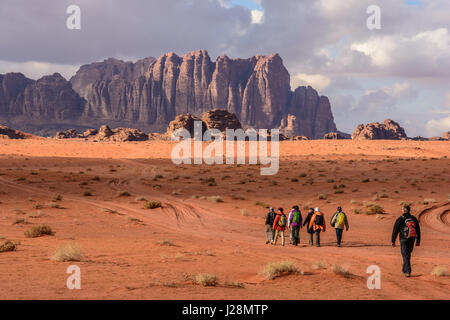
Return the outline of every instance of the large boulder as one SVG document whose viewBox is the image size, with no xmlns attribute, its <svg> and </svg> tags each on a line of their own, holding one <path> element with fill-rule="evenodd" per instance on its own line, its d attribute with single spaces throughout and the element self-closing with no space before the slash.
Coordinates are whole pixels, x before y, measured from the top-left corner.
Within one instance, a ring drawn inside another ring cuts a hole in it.
<svg viewBox="0 0 450 320">
<path fill-rule="evenodd" d="M 450 142 L 450 131 L 446 131 L 448 132 L 444 132 L 442 136 L 445 140 L 449 140 Z"/>
<path fill-rule="evenodd" d="M 407 138 L 405 131 L 398 123 L 390 119 L 386 119 L 383 123 L 374 122 L 365 125 L 361 124 L 357 127 L 352 135 L 352 139 L 357 140 L 377 140 L 381 139 L 386 140 L 399 140 Z"/>
<path fill-rule="evenodd" d="M 191 114 L 187 113 L 188 114 L 181 114 L 177 116 L 176 116 L 174 120 L 170 122 L 166 132 L 166 135 L 171 136 L 173 132 L 177 130 L 178 129 L 185 129 L 190 133 L 192 138 L 194 137 L 194 122 L 196 121 L 200 121 L 202 125 L 202 134 L 207 130 L 207 126 L 203 120 Z"/>
<path fill-rule="evenodd" d="M 141 131 L 141 130 L 130 128 L 117 128 L 112 130 L 114 134 L 108 138 L 112 141 L 118 141 L 122 142 L 131 141 L 144 141 L 148 140 L 148 135 Z"/>
<path fill-rule="evenodd" d="M 206 125 L 207 129 L 216 129 L 223 132 L 227 129 L 241 129 L 242 127 L 240 122 L 236 115 L 225 110 L 215 108 L 215 109 L 207 111 L 202 115 L 202 120 Z"/>
</svg>

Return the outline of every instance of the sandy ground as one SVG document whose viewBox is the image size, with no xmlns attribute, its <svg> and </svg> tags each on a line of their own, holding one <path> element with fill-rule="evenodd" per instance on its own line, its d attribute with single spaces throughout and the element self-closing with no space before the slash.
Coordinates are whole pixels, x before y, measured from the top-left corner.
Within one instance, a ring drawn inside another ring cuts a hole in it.
<svg viewBox="0 0 450 320">
<path fill-rule="evenodd" d="M 0 239 L 7 239 L 19 244 L 16 251 L 0 253 L 0 299 L 450 299 L 450 277 L 430 275 L 435 266 L 445 266 L 450 272 L 450 142 L 376 141 L 312 141 L 282 142 L 280 148 L 280 170 L 276 176 L 261 176 L 259 165 L 174 165 L 169 158 L 174 142 L 104 143 L 40 139 L 36 140 L 0 140 Z M 264 230 L 265 204 L 289 209 L 296 203 L 302 208 L 319 206 L 325 214 L 328 229 L 322 236 L 322 247 L 309 247 L 305 228 L 301 232 L 301 244 L 297 246 L 265 245 Z M 393 224 L 401 209 L 401 202 L 412 202 L 413 213 L 421 219 L 423 245 L 414 249 L 412 278 L 404 278 L 401 274 L 401 259 L 399 246 L 391 248 L 390 239 Z M 304 270 L 304 275 L 285 275 L 270 281 L 259 273 L 267 263 L 290 260 Z M 345 233 L 342 248 L 336 248 L 334 231 L 329 225 L 329 220 L 337 205 L 342 205 L 349 218 L 350 230 Z M 57 262 L 50 258 L 58 247 L 67 243 L 77 243 L 83 255 L 82 262 Z M 74 264 L 81 269 L 81 290 L 70 290 L 66 288 L 67 267 Z M 368 290 L 366 268 L 375 264 L 381 268 L 381 290 Z M 23 232 L 38 224 L 47 224 L 55 231 L 55 235 L 36 238 L 26 238 Z M 195 284 L 191 279 L 202 273 L 215 274 L 219 280 L 218 286 L 206 287 Z M 364 201 L 375 202 L 387 211 L 382 215 L 366 215 Z M 335 264 L 347 267 L 352 275 L 347 277 L 335 274 L 330 267 Z M 146 209 L 139 197 L 162 202 L 162 208 Z M 209 196 L 221 196 L 223 202 L 208 201 Z M 316 262 L 323 262 L 327 268 L 317 269 L 312 267 Z M 62 195 L 62 200 L 51 202 L 56 194 Z M 228 285 L 234 282 L 242 283 L 244 288 Z M 131 196 L 119 196 L 119 191 L 127 191 Z M 83 196 L 84 191 L 90 191 L 92 196 Z M 216 185 L 208 185 L 213 177 Z"/>
</svg>

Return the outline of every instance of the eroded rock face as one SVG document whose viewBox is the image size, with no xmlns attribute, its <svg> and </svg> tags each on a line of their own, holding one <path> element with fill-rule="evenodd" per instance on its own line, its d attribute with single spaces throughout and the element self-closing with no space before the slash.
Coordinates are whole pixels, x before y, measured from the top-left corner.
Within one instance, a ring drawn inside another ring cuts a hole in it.
<svg viewBox="0 0 450 320">
<path fill-rule="evenodd" d="M 144 141 L 148 140 L 148 135 L 141 131 L 137 129 L 129 128 L 116 128 L 111 131 L 113 131 L 113 135 L 109 136 L 109 140 L 112 141 L 118 141 L 122 142 L 131 141 Z"/>
<path fill-rule="evenodd" d="M 115 133 L 106 125 L 102 125 L 99 129 L 96 138 L 98 138 L 100 140 L 105 140 L 107 139 Z"/>
<path fill-rule="evenodd" d="M 216 109 L 204 112 L 202 116 L 202 120 L 206 125 L 207 129 L 216 129 L 223 132 L 227 129 L 232 129 L 234 130 L 242 128 L 240 121 L 234 113 L 231 113 L 226 110 Z"/>
<path fill-rule="evenodd" d="M 377 139 L 394 140 L 399 140 L 407 138 L 406 134 L 403 128 L 399 124 L 394 121 L 390 119 L 386 119 L 382 124 L 377 122 L 364 125 L 362 124 L 357 127 L 352 135 L 352 139 L 360 139 L 373 140 Z"/>
<path fill-rule="evenodd" d="M 450 131 L 446 131 L 448 132 L 444 132 L 442 136 L 445 140 L 450 140 Z"/>
<path fill-rule="evenodd" d="M 27 138 L 28 135 L 22 132 L 8 127 L 3 125 L 0 125 L 0 138 L 3 139 L 23 139 Z"/>
<path fill-rule="evenodd" d="M 98 130 L 96 129 L 88 129 L 83 133 L 83 137 L 86 138 L 94 137 L 98 134 Z"/>
<path fill-rule="evenodd" d="M 36 81 L 29 79 L 18 73 L 0 74 L 0 118 L 28 128 L 33 125 L 39 133 L 44 129 L 59 131 L 72 127 L 82 130 L 91 127 L 97 127 L 104 123 L 120 127 L 133 127 L 152 132 L 164 132 L 169 124 L 178 114 L 187 113 L 200 117 L 206 111 L 218 108 L 234 113 L 244 128 L 251 127 L 261 129 L 286 128 L 286 135 L 303 135 L 314 138 L 322 138 L 325 133 L 336 131 L 328 98 L 321 96 L 311 87 L 297 87 L 293 93 L 290 87 L 290 77 L 279 54 L 256 56 L 246 59 L 232 59 L 223 54 L 213 62 L 205 50 L 198 50 L 179 56 L 174 53 L 167 53 L 158 58 L 146 58 L 133 63 L 110 58 L 102 62 L 83 65 L 69 83 L 59 74 L 46 76 Z"/>
<path fill-rule="evenodd" d="M 100 117 L 104 119 L 144 125 L 150 131 L 162 131 L 167 128 L 167 124 L 180 114 L 187 113 L 200 117 L 204 112 L 215 108 L 224 109 L 235 114 L 243 126 L 268 129 L 280 127 L 281 119 L 291 114 L 298 118 L 293 134 L 321 138 L 325 133 L 336 130 L 328 98 L 318 96 L 317 92 L 310 87 L 298 87 L 294 93 L 290 91 L 290 77 L 279 55 L 257 56 L 246 59 L 231 59 L 223 54 L 213 63 L 205 49 L 179 56 L 173 53 L 165 54 L 157 59 L 149 58 L 144 61 L 139 61 L 139 67 L 116 59 L 109 59 L 102 62 L 83 66 L 71 80 L 74 89 L 87 101 L 83 114 L 86 119 Z"/>
</svg>

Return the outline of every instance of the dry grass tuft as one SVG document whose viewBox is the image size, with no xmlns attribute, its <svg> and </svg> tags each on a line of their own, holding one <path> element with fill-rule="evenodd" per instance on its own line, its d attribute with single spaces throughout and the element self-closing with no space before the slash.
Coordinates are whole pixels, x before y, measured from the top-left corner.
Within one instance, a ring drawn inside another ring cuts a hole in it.
<svg viewBox="0 0 450 320">
<path fill-rule="evenodd" d="M 51 258 L 52 260 L 57 261 L 81 261 L 82 257 L 82 255 L 79 248 L 76 244 L 66 244 L 61 246 L 57 249 L 56 250 Z"/>
<path fill-rule="evenodd" d="M 348 278 L 352 276 L 352 273 L 349 272 L 347 267 L 342 266 L 337 264 L 333 264 L 335 265 L 332 265 L 331 270 L 337 275 L 343 276 Z"/>
<path fill-rule="evenodd" d="M 206 286 L 216 286 L 218 283 L 218 278 L 216 275 L 212 274 L 199 274 L 194 277 L 194 282 L 199 285 Z"/>
<path fill-rule="evenodd" d="M 1 243 L 0 244 L 0 252 L 16 251 L 17 245 L 12 242 L 8 240 L 6 240 Z"/>
<path fill-rule="evenodd" d="M 41 225 L 35 226 L 30 229 L 25 231 L 24 234 L 27 237 L 33 238 L 40 237 L 44 235 L 54 235 L 54 233 L 51 228 L 47 225 L 43 224 Z"/>
<path fill-rule="evenodd" d="M 432 270 L 431 275 L 439 277 L 446 276 L 448 275 L 447 270 L 448 269 L 444 266 L 437 266 Z"/>
<path fill-rule="evenodd" d="M 147 209 L 151 209 L 160 208 L 162 206 L 161 202 L 152 200 L 151 201 L 147 201 L 144 205 L 144 208 Z"/>
<path fill-rule="evenodd" d="M 294 274 L 299 274 L 303 275 L 304 271 L 300 269 L 300 268 L 296 266 L 290 261 L 281 261 L 283 262 L 274 263 L 270 263 L 265 266 L 261 273 L 261 274 L 267 278 L 267 279 L 272 280 L 283 275 Z"/>
<path fill-rule="evenodd" d="M 313 269 L 315 270 L 320 269 L 326 269 L 327 267 L 326 268 L 326 263 L 322 261 L 317 261 L 313 263 L 312 268 Z"/>
</svg>

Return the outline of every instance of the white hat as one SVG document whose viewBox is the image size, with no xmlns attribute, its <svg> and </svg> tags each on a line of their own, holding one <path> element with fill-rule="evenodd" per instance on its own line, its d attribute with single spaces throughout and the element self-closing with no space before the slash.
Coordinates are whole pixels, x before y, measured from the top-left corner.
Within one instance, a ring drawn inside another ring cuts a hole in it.
<svg viewBox="0 0 450 320">
<path fill-rule="evenodd" d="M 314 210 L 317 212 L 320 212 L 319 206 L 318 208 L 317 206 Z"/>
</svg>

